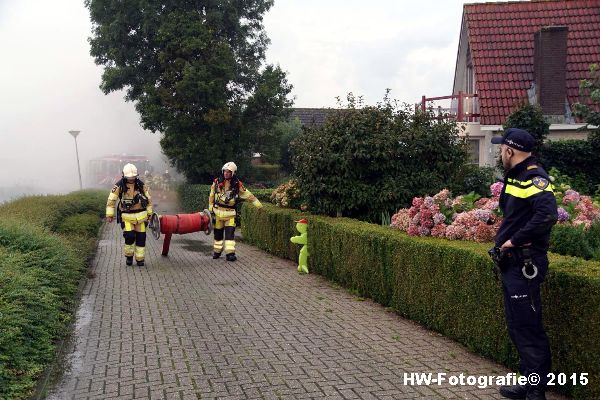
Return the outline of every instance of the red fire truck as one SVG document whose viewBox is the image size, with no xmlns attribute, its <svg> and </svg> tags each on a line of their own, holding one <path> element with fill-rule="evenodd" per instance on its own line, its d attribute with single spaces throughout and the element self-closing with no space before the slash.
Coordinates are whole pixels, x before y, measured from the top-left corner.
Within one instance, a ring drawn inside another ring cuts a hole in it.
<svg viewBox="0 0 600 400">
<path fill-rule="evenodd" d="M 87 175 L 87 186 L 91 187 L 104 188 L 114 185 L 122 176 L 122 170 L 125 164 L 130 163 L 134 164 L 137 168 L 139 175 L 143 180 L 145 171 L 152 173 L 152 167 L 146 155 L 131 155 L 123 154 L 121 155 L 109 155 L 93 159 L 89 161 Z"/>
</svg>

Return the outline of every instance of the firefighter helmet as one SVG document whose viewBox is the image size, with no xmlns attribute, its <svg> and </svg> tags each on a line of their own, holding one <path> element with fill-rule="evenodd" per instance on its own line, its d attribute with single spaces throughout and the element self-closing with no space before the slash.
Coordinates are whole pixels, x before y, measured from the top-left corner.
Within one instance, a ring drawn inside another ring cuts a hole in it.
<svg viewBox="0 0 600 400">
<path fill-rule="evenodd" d="M 228 162 L 222 167 L 222 171 L 227 170 L 231 171 L 232 175 L 234 175 L 237 169 L 237 167 L 235 163 L 233 162 Z"/>
<path fill-rule="evenodd" d="M 123 168 L 123 176 L 126 178 L 134 178 L 138 176 L 138 172 L 136 166 L 130 163 L 127 163 Z"/>
</svg>

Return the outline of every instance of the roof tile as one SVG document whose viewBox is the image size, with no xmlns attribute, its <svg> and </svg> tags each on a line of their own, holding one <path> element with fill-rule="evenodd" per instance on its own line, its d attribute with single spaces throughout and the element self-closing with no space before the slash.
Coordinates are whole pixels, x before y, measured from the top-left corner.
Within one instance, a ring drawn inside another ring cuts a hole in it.
<svg viewBox="0 0 600 400">
<path fill-rule="evenodd" d="M 570 103 L 578 102 L 579 98 L 579 80 L 587 78 L 589 64 L 600 60 L 600 31 L 595 27 L 600 26 L 600 0 L 548 0 L 543 1 L 464 4 L 464 12 L 480 100 L 481 120 L 482 124 L 502 124 L 514 106 L 526 100 L 527 90 L 531 85 L 533 78 L 533 35 L 543 27 L 554 25 L 563 25 L 568 27 L 567 73 L 567 96 Z"/>
</svg>

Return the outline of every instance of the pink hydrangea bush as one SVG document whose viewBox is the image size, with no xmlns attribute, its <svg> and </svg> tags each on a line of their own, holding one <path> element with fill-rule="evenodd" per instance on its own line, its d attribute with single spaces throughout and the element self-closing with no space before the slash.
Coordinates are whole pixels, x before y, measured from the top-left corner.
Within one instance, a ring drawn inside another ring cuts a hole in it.
<svg viewBox="0 0 600 400">
<path fill-rule="evenodd" d="M 407 231 L 410 225 L 411 219 L 409 213 L 409 209 L 401 209 L 398 213 L 394 214 L 391 218 L 391 228 L 399 229 L 403 231 Z"/>
<path fill-rule="evenodd" d="M 585 229 L 589 229 L 594 222 L 600 221 L 600 209 L 594 206 L 593 202 L 590 196 L 581 196 L 579 201 L 575 206 L 576 217 L 572 221 L 573 225 L 583 225 Z"/>
<path fill-rule="evenodd" d="M 498 197 L 502 189 L 501 183 L 492 185 L 491 191 L 495 195 L 490 198 L 481 198 L 474 203 L 466 200 L 466 196 L 459 196 L 453 199 L 449 190 L 445 189 L 431 197 L 415 197 L 410 208 L 401 210 L 392 217 L 391 227 L 407 232 L 410 236 L 430 236 L 455 240 L 471 240 L 483 242 L 492 240 L 496 233 L 501 219 L 498 214 Z M 474 205 L 474 208 L 470 208 L 470 204 Z"/>
<path fill-rule="evenodd" d="M 501 223 L 502 219 L 499 208 L 499 197 L 503 188 L 503 183 L 497 182 L 490 186 L 491 198 L 482 198 L 473 202 L 472 195 L 452 197 L 450 192 L 446 189 L 431 197 L 415 197 L 410 208 L 401 210 L 392 217 L 391 227 L 407 232 L 410 236 L 430 236 L 455 240 L 467 240 L 481 242 L 493 241 Z M 558 213 L 558 222 L 562 224 L 580 225 L 587 229 L 595 222 L 600 220 L 600 208 L 594 205 L 591 197 L 581 195 L 570 188 L 564 192 L 557 193 Z"/>
<path fill-rule="evenodd" d="M 600 221 L 600 209 L 593 202 L 592 198 L 589 196 L 582 195 L 576 191 L 569 188 L 563 194 L 560 190 L 556 192 L 556 196 L 558 207 L 558 223 L 578 226 L 582 226 L 586 229 L 589 229 L 593 223 Z"/>
</svg>

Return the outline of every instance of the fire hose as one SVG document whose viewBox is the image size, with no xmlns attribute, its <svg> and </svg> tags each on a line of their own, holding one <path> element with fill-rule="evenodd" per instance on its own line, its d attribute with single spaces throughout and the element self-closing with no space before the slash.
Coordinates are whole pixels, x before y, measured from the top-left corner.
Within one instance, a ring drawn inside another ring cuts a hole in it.
<svg viewBox="0 0 600 400">
<path fill-rule="evenodd" d="M 154 239 L 158 240 L 161 234 L 165 235 L 162 250 L 162 256 L 168 256 L 171 238 L 173 234 L 185 234 L 197 232 L 203 232 L 207 235 L 211 234 L 213 230 L 213 225 L 211 213 L 206 209 L 201 212 L 190 214 L 160 215 L 153 213 L 149 219 L 148 228 Z"/>
</svg>

